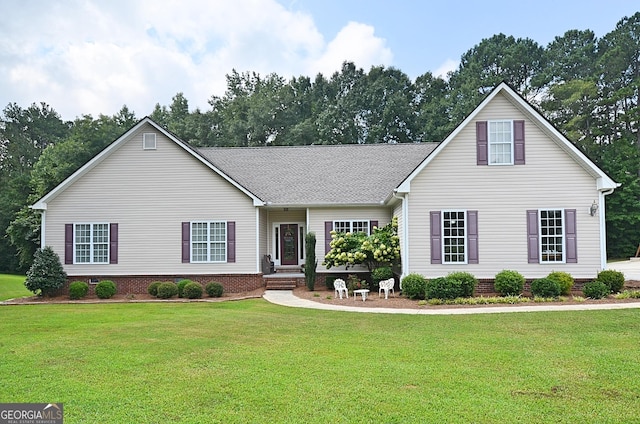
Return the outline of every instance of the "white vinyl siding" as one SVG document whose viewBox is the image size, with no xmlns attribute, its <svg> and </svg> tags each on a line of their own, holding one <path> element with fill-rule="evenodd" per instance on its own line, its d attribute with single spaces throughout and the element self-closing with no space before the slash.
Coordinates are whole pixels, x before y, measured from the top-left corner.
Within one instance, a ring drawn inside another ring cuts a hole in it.
<svg viewBox="0 0 640 424">
<path fill-rule="evenodd" d="M 145 126 L 106 158 L 55 198 L 50 200 L 46 216 L 46 240 L 61 257 L 65 250 L 65 224 L 76 222 L 119 222 L 118 264 L 76 264 L 63 266 L 68 275 L 129 275 L 238 274 L 257 273 L 256 212 L 252 199 L 162 134 L 157 134 L 157 149 L 151 154 L 141 148 L 143 133 L 151 132 L 152 126 Z M 227 221 L 232 216 L 235 223 L 235 262 L 215 263 L 210 262 L 196 263 L 182 263 L 182 222 Z"/>
<path fill-rule="evenodd" d="M 488 121 L 488 137 L 489 159 L 489 165 L 512 165 L 514 148 L 513 143 L 513 121 L 509 120 L 504 120 L 500 121 Z"/>
<path fill-rule="evenodd" d="M 530 278 L 541 278 L 558 269 L 559 263 L 528 263 L 527 210 L 539 210 L 541 206 L 552 205 L 554 209 L 576 209 L 578 263 L 562 263 L 562 270 L 569 272 L 576 278 L 594 278 L 600 269 L 600 220 L 589 215 L 589 207 L 599 195 L 594 177 L 568 155 L 566 151 L 551 140 L 547 132 L 502 95 L 498 95 L 473 119 L 484 121 L 508 118 L 525 121 L 527 166 L 477 166 L 476 127 L 472 121 L 411 181 L 408 205 L 409 255 L 410 272 L 417 272 L 428 278 L 440 277 L 452 271 L 451 265 L 431 263 L 430 223 L 425 211 L 478 210 L 478 241 L 482 260 L 477 264 L 469 264 L 460 269 L 473 273 L 476 278 L 493 279 L 498 270 L 514 269 Z M 455 171 L 455 185 L 451 180 Z"/>
<path fill-rule="evenodd" d="M 74 225 L 74 263 L 81 264 L 109 264 L 109 223 L 78 223 Z"/>
</svg>

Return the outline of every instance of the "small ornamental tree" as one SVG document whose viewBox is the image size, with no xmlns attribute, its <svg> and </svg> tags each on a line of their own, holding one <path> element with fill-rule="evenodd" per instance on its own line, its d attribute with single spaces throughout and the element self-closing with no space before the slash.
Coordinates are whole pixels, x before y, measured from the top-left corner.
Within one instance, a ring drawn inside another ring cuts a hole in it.
<svg viewBox="0 0 640 424">
<path fill-rule="evenodd" d="M 58 289 L 62 287 L 66 280 L 67 276 L 60 261 L 59 257 L 49 245 L 45 247 L 37 250 L 34 256 L 34 260 L 26 275 L 27 277 L 24 284 L 27 289 L 40 296 L 49 296 L 55 293 Z"/>
<path fill-rule="evenodd" d="M 305 274 L 305 280 L 308 290 L 313 291 L 315 286 L 317 261 L 315 255 L 316 237 L 314 232 L 310 232 L 306 234 L 305 241 L 306 255 L 304 272 Z"/>
<path fill-rule="evenodd" d="M 368 236 L 363 232 L 353 233 L 341 233 L 333 231 L 331 233 L 332 239 L 330 243 L 331 250 L 326 254 L 322 265 L 327 267 L 327 269 L 343 265 L 347 267 L 361 264 L 366 266 L 369 271 L 385 266 L 389 266 L 396 263 L 400 258 L 400 249 L 399 238 L 397 234 L 398 225 L 396 216 L 391 222 L 382 228 L 378 228 L 374 227 L 372 234 Z"/>
</svg>

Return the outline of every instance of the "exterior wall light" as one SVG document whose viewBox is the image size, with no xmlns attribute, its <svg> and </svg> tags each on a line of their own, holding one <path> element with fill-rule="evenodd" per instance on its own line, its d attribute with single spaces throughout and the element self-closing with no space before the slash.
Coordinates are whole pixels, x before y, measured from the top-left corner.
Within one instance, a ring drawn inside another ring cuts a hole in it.
<svg viewBox="0 0 640 424">
<path fill-rule="evenodd" d="M 594 200 L 591 206 L 589 211 L 591 216 L 595 216 L 598 210 L 598 205 L 595 200 Z"/>
</svg>

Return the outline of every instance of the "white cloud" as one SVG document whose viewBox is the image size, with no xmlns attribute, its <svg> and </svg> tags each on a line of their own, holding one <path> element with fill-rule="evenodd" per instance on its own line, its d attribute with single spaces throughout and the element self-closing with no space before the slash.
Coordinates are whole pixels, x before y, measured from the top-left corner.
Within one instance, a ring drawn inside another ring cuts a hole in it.
<svg viewBox="0 0 640 424">
<path fill-rule="evenodd" d="M 339 70 L 343 61 L 352 61 L 358 66 L 366 69 L 374 65 L 390 65 L 392 61 L 393 57 L 391 50 L 385 46 L 385 40 L 379 38 L 374 35 L 374 27 L 356 22 L 349 22 L 327 46 L 325 51 L 319 59 L 310 62 L 309 73 L 320 72 L 329 77 L 333 72 Z"/>
<path fill-rule="evenodd" d="M 207 100 L 213 95 L 222 95 L 226 87 L 225 75 L 233 70 L 258 72 L 263 75 L 274 72 L 286 78 L 299 75 L 313 76 L 320 71 L 329 77 L 346 59 L 361 67 L 391 63 L 392 55 L 384 39 L 375 36 L 373 27 L 355 22 L 348 23 L 328 42 L 319 31 L 310 15 L 288 10 L 274 0 L 237 0 L 233 2 L 204 0 L 177 1 L 119 0 L 108 2 L 72 0 L 63 2 L 26 2 L 3 8 L 6 25 L 0 26 L 0 109 L 13 101 L 24 107 L 34 102 L 46 101 L 67 120 L 83 114 L 114 114 L 125 104 L 140 117 L 150 113 L 156 103 L 168 105 L 176 92 L 183 92 L 192 107 L 208 108 Z"/>
<path fill-rule="evenodd" d="M 433 73 L 434 76 L 443 78 L 444 79 L 448 79 L 448 73 L 456 70 L 460 63 L 451 59 L 447 59 L 444 63 L 437 68 Z"/>
</svg>

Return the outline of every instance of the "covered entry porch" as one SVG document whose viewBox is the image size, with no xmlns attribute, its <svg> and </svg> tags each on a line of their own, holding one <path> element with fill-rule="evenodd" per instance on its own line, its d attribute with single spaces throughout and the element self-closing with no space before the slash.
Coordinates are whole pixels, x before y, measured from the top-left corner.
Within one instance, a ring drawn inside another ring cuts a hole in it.
<svg viewBox="0 0 640 424">
<path fill-rule="evenodd" d="M 291 274 L 302 273 L 302 268 L 305 262 L 305 239 L 307 231 L 307 213 L 306 209 L 275 208 L 266 210 L 267 220 L 267 229 L 266 252 L 273 264 L 275 273 L 287 273 Z"/>
</svg>

